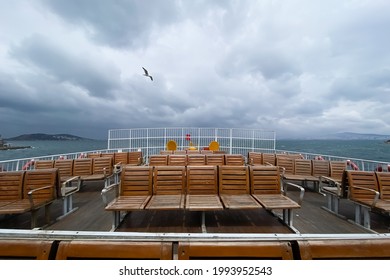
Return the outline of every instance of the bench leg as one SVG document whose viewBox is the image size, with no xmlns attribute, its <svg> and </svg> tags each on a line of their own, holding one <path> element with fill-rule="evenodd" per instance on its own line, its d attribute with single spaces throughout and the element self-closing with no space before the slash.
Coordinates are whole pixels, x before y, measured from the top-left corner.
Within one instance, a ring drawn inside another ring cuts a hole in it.
<svg viewBox="0 0 390 280">
<path fill-rule="evenodd" d="M 369 230 L 370 228 L 370 211 L 369 211 L 370 209 L 366 207 L 362 207 L 363 217 L 363 223 L 364 227 L 368 228 Z"/>
<path fill-rule="evenodd" d="M 113 212 L 112 226 L 111 231 L 115 231 L 118 226 L 119 226 L 120 222 L 120 211 L 113 211 L 112 214 Z"/>
<path fill-rule="evenodd" d="M 357 204 L 355 206 L 355 223 L 359 224 L 360 226 L 361 224 L 361 206 Z"/>
<path fill-rule="evenodd" d="M 31 213 L 31 227 L 32 229 L 36 227 L 37 221 L 37 210 L 35 209 L 36 210 L 32 210 Z"/>
<path fill-rule="evenodd" d="M 73 212 L 77 210 L 79 208 L 73 208 L 73 199 L 72 195 L 68 195 L 68 196 L 63 197 L 63 214 L 59 217 L 56 219 L 59 220 L 63 218 Z"/>
<path fill-rule="evenodd" d="M 201 225 L 202 233 L 207 233 L 207 231 L 205 223 L 205 211 L 202 211 L 201 214 L 202 215 L 201 218 L 201 223 L 202 223 Z"/>
<path fill-rule="evenodd" d="M 293 221 L 293 213 L 292 209 L 283 209 L 283 221 L 288 225 L 292 227 Z"/>
</svg>

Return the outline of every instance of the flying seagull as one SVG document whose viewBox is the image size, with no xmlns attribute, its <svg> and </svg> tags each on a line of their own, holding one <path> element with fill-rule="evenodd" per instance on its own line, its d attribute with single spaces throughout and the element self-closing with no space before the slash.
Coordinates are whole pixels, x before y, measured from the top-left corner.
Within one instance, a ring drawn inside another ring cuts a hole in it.
<svg viewBox="0 0 390 280">
<path fill-rule="evenodd" d="M 149 77 L 150 77 L 151 81 L 153 81 L 153 77 L 149 75 L 147 70 L 143 67 L 142 67 L 145 73 L 144 76 Z"/>
</svg>

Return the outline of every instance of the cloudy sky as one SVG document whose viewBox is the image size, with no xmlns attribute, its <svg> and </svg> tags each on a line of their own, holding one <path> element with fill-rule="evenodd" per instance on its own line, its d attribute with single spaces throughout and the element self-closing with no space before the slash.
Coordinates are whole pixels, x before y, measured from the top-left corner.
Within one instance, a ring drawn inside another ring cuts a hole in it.
<svg viewBox="0 0 390 280">
<path fill-rule="evenodd" d="M 390 134 L 390 0 L 330 0 L 324 1 L 302 0 L 263 0 L 259 1 L 199 0 L 111 0 L 58 0 L 12 1 L 0 0 L 0 132 L 5 138 L 27 133 L 69 133 L 85 137 L 105 139 L 110 128 L 169 127 L 211 127 L 230 128 L 243 127 L 276 131 L 277 138 L 315 135 L 342 132 Z M 143 76 L 142 67 L 148 69 L 155 81 Z"/>
</svg>

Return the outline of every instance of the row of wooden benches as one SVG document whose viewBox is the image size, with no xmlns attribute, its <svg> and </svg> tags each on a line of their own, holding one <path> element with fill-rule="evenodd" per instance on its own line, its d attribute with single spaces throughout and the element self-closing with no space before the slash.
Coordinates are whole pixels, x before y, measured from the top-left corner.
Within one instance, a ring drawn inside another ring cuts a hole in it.
<svg viewBox="0 0 390 280">
<path fill-rule="evenodd" d="M 304 159 L 300 154 L 282 154 L 262 153 L 250 152 L 248 155 L 248 163 L 252 165 L 264 164 L 265 165 L 274 165 L 283 168 L 285 179 L 300 181 L 311 181 L 318 182 L 320 177 L 329 177 L 341 183 L 343 173 L 347 168 L 347 161 L 334 161 L 319 159 Z"/>
<path fill-rule="evenodd" d="M 120 164 L 124 164 L 140 165 L 144 163 L 144 161 L 142 151 L 128 151 L 126 152 L 117 152 L 97 153 L 89 153 L 87 154 L 87 158 L 112 157 L 111 158 L 113 159 L 113 164 L 115 165 Z"/>
<path fill-rule="evenodd" d="M 264 208 L 268 210 L 283 209 L 283 220 L 292 227 L 292 209 L 299 208 L 303 199 L 304 189 L 292 183 L 282 184 L 279 168 L 272 166 L 225 166 L 125 166 L 122 170 L 120 183 L 111 185 L 103 189 L 102 194 L 103 200 L 106 205 L 106 210 L 113 211 L 113 230 L 120 224 L 120 212 L 147 209 L 163 210 L 184 209 L 192 211 L 211 211 L 226 209 L 243 209 Z M 287 197 L 285 191 L 288 185 L 300 189 L 300 194 L 298 203 Z M 107 193 L 116 188 L 116 196 L 111 202 Z"/>
<path fill-rule="evenodd" d="M 244 156 L 240 154 L 167 154 L 163 155 L 153 155 L 149 156 L 148 165 L 153 166 L 162 166 L 171 165 L 176 166 L 199 165 L 245 165 L 246 161 Z"/>
<path fill-rule="evenodd" d="M 117 259 L 163 259 L 167 260 L 178 259 L 284 259 L 296 260 L 315 259 L 390 259 L 390 239 L 306 239 L 271 241 L 213 241 L 136 241 L 114 240 L 52 240 L 20 239 L 0 240 L 0 258 L 4 259 L 73 260 L 90 259 L 89 260 L 109 259 L 113 260 Z"/>
<path fill-rule="evenodd" d="M 37 211 L 41 208 L 45 207 L 45 213 L 46 223 L 50 223 L 50 206 L 56 199 L 60 198 L 64 199 L 77 191 L 79 186 L 71 186 L 66 182 L 60 186 L 58 169 L 43 169 L 41 170 L 18 171 L 0 172 L 0 214 L 19 214 L 29 212 L 31 212 L 31 227 L 35 229 L 37 220 Z"/>
<path fill-rule="evenodd" d="M 336 214 L 339 214 L 339 203 L 340 199 L 348 199 L 355 204 L 355 222 L 367 228 L 370 228 L 370 211 L 375 211 L 389 215 L 390 213 L 390 172 L 361 171 L 347 170 L 343 174 L 343 179 L 340 181 L 334 181 L 332 186 L 323 186 L 320 191 L 328 195 L 328 209 Z"/>
<path fill-rule="evenodd" d="M 60 177 L 61 181 L 65 181 L 75 176 L 79 176 L 82 181 L 102 180 L 113 174 L 114 168 L 113 159 L 110 157 L 99 157 L 95 158 L 88 158 L 68 159 L 46 160 L 39 160 L 35 161 L 34 166 L 35 169 L 46 169 L 55 168 L 59 170 Z"/>
</svg>

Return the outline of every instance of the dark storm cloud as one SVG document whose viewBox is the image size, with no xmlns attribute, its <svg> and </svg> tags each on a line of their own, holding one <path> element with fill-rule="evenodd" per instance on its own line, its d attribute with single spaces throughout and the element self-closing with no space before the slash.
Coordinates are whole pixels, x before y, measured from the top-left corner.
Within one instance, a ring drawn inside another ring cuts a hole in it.
<svg viewBox="0 0 390 280">
<path fill-rule="evenodd" d="M 150 37 L 154 28 L 176 22 L 179 6 L 175 0 L 153 1 L 139 1 L 117 0 L 113 1 L 97 0 L 67 1 L 69 0 L 42 0 L 52 11 L 67 21 L 78 27 L 82 27 L 90 37 L 100 44 L 108 45 L 114 47 L 146 47 L 150 40 L 154 39 Z"/>
<path fill-rule="evenodd" d="M 119 74 L 110 72 L 102 61 L 89 61 L 86 54 L 80 53 L 73 54 L 67 51 L 60 45 L 41 35 L 33 35 L 12 48 L 10 52 L 11 56 L 16 60 L 30 67 L 36 68 L 41 71 L 50 78 L 57 79 L 58 83 L 67 82 L 85 89 L 90 96 L 105 97 L 112 95 L 111 91 L 115 89 L 116 83 L 115 79 Z M 73 47 L 77 48 L 77 45 Z"/>
</svg>

